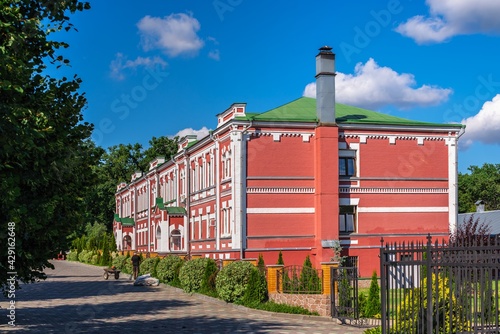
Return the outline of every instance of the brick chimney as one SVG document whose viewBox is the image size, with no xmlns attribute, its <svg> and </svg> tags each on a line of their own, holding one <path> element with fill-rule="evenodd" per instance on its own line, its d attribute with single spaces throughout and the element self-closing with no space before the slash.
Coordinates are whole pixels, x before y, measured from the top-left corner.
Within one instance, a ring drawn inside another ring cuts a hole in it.
<svg viewBox="0 0 500 334">
<path fill-rule="evenodd" d="M 333 49 L 328 46 L 324 46 L 319 49 L 320 51 L 316 57 L 316 106 L 317 117 L 320 124 L 333 124 L 336 122 L 335 111 L 335 55 L 331 50 Z"/>
</svg>

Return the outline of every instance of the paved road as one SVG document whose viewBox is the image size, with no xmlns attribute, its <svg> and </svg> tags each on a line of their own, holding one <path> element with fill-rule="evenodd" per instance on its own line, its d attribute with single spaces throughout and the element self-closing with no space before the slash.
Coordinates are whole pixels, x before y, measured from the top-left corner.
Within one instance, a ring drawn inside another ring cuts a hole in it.
<svg viewBox="0 0 500 334">
<path fill-rule="evenodd" d="M 197 294 L 189 295 L 178 289 L 163 285 L 156 287 L 133 286 L 127 275 L 117 280 L 111 278 L 106 282 L 102 277 L 102 268 L 68 261 L 54 261 L 55 270 L 48 270 L 48 279 L 42 282 L 26 285 L 20 290 L 16 291 L 16 327 L 8 326 L 7 309 L 10 300 L 0 297 L 1 311 L 0 332 L 15 333 L 193 333 L 343 333 L 363 333 L 362 329 L 339 325 L 327 317 L 309 317 L 297 315 L 280 314 L 249 309 Z"/>
</svg>

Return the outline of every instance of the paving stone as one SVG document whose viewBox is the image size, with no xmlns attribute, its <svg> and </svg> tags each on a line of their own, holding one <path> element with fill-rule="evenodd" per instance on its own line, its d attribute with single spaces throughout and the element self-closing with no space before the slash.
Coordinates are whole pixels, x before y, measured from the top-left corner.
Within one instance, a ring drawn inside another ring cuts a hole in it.
<svg viewBox="0 0 500 334">
<path fill-rule="evenodd" d="M 47 270 L 48 279 L 37 283 L 24 285 L 16 293 L 16 327 L 7 325 L 7 316 L 8 298 L 0 297 L 1 314 L 0 332 L 37 333 L 201 333 L 326 333 L 363 334 L 363 329 L 339 325 L 331 318 L 284 314 L 255 310 L 227 303 L 220 300 L 197 294 L 186 294 L 182 290 L 161 284 L 157 287 L 134 286 L 128 275 L 123 275 L 117 280 L 111 277 L 107 281 L 102 278 L 103 271 L 101 267 L 66 261 L 53 261 L 56 270 Z"/>
</svg>

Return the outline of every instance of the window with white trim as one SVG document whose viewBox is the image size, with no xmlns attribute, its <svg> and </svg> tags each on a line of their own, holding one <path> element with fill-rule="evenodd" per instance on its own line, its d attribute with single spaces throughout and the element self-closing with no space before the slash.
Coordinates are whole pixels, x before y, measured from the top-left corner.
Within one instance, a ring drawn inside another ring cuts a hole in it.
<svg viewBox="0 0 500 334">
<path fill-rule="evenodd" d="M 357 176 L 356 159 L 356 155 L 357 151 L 355 150 L 339 150 L 339 176 L 343 176 L 348 177 Z"/>
<path fill-rule="evenodd" d="M 345 234 L 357 232 L 356 231 L 357 224 L 356 219 L 356 206 L 352 205 L 348 205 L 344 206 L 339 206 L 339 231 L 341 234 Z"/>
</svg>

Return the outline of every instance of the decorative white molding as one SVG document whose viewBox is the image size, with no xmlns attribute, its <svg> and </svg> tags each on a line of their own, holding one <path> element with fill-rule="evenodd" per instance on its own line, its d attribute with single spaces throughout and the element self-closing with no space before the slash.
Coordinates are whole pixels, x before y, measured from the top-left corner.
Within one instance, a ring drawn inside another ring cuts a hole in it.
<svg viewBox="0 0 500 334">
<path fill-rule="evenodd" d="M 306 193 L 308 194 L 316 192 L 314 188 L 284 187 L 251 187 L 247 188 L 247 193 L 260 194 L 282 193 L 293 194 L 297 194 Z"/>
<path fill-rule="evenodd" d="M 294 207 L 292 208 L 247 208 L 247 213 L 250 214 L 286 214 L 307 213 L 312 213 L 316 212 L 314 207 L 310 207 L 300 208 Z"/>
<path fill-rule="evenodd" d="M 396 213 L 429 212 L 448 212 L 449 208 L 447 207 L 358 207 L 358 212 L 371 213 L 379 212 L 380 213 Z"/>
<path fill-rule="evenodd" d="M 448 188 L 383 188 L 371 187 L 367 188 L 349 187 L 339 187 L 339 193 L 344 194 L 372 193 L 376 194 L 383 193 L 411 194 L 429 194 L 440 193 L 444 194 L 448 193 Z"/>
<path fill-rule="evenodd" d="M 343 133 L 339 133 L 339 139 L 350 138 L 359 138 L 359 142 L 366 145 L 367 139 L 388 139 L 390 144 L 396 144 L 396 140 L 416 140 L 418 145 L 423 145 L 425 141 L 445 141 L 445 143 L 448 143 L 448 137 L 428 136 L 414 136 L 408 135 L 386 134 L 359 134 L 349 133 L 347 134 Z"/>
<path fill-rule="evenodd" d="M 302 138 L 303 142 L 310 142 L 310 137 L 311 139 L 312 134 L 302 134 Z"/>
</svg>

